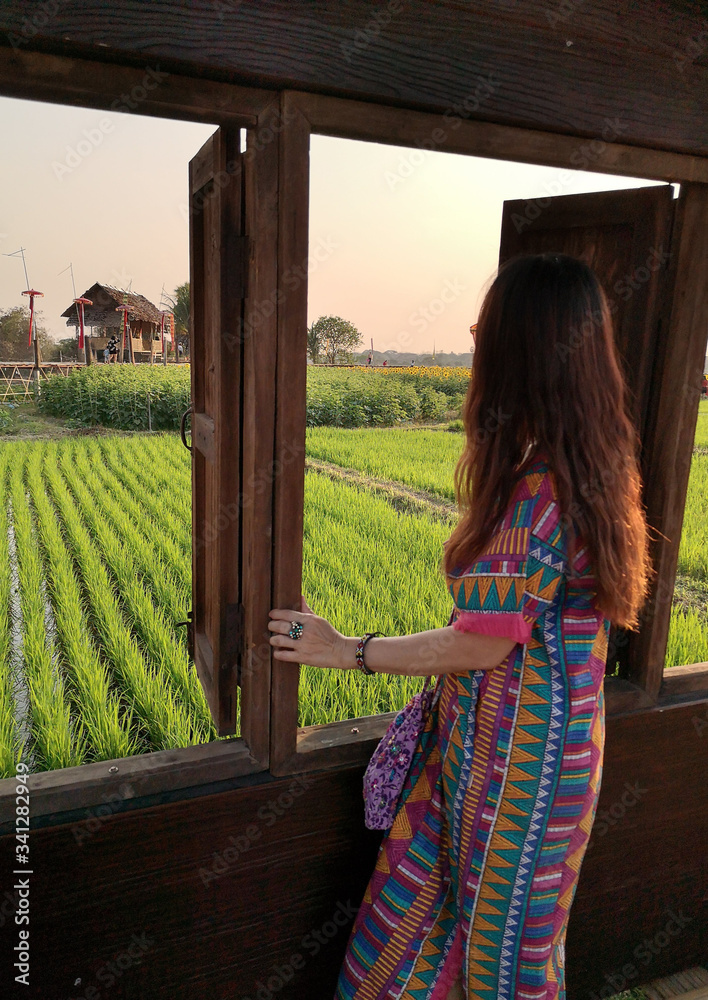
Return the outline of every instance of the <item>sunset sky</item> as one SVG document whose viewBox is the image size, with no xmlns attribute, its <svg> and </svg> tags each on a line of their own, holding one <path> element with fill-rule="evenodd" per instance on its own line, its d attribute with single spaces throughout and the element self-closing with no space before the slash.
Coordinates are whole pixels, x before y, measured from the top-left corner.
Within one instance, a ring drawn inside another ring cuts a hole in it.
<svg viewBox="0 0 708 1000">
<path fill-rule="evenodd" d="M 324 314 L 337 314 L 353 322 L 363 335 L 362 346 L 380 350 L 464 352 L 470 349 L 469 327 L 476 319 L 483 294 L 497 265 L 502 206 L 505 199 L 546 197 L 551 184 L 564 174 L 563 194 L 652 185 L 655 181 L 521 164 L 314 136 L 311 145 L 310 245 L 321 259 L 310 270 L 309 322 Z M 39 302 L 44 325 L 56 339 L 70 335 L 59 315 L 74 299 L 69 272 L 59 273 L 72 262 L 78 295 L 97 281 L 138 291 L 159 306 L 162 286 L 168 293 L 188 278 L 187 163 L 214 130 L 213 126 L 0 98 L 0 129 L 4 139 L 0 165 L 0 253 L 7 254 L 25 246 L 30 284 L 46 294 Z M 0 257 L 0 310 L 24 304 L 25 279 L 20 259 Z"/>
</svg>

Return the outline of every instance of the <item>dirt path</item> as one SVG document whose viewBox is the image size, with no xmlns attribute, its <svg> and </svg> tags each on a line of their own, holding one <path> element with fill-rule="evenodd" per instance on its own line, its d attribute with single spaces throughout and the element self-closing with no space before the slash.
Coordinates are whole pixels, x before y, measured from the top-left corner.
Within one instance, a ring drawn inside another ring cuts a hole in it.
<svg viewBox="0 0 708 1000">
<path fill-rule="evenodd" d="M 425 514 L 445 523 L 457 522 L 457 506 L 450 501 L 430 493 L 412 488 L 398 482 L 370 477 L 359 470 L 341 467 L 333 463 L 311 458 L 306 458 L 306 469 L 326 475 L 333 480 L 344 481 L 379 495 L 398 511 L 417 514 Z"/>
</svg>

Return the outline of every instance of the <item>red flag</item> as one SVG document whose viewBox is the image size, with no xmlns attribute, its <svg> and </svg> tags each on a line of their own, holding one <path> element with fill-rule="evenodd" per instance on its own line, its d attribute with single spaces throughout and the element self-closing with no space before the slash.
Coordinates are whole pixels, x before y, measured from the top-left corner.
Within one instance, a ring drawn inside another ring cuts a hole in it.
<svg viewBox="0 0 708 1000">
<path fill-rule="evenodd" d="M 24 295 L 28 295 L 30 299 L 29 339 L 28 346 L 31 346 L 33 341 L 34 313 L 34 298 L 37 296 L 43 297 L 43 293 L 32 289 L 21 292 Z"/>
<path fill-rule="evenodd" d="M 79 341 L 78 346 L 80 351 L 84 349 L 84 306 L 87 304 L 92 305 L 94 301 L 82 297 L 74 300 L 74 301 L 77 306 L 77 310 L 79 322 Z"/>
</svg>

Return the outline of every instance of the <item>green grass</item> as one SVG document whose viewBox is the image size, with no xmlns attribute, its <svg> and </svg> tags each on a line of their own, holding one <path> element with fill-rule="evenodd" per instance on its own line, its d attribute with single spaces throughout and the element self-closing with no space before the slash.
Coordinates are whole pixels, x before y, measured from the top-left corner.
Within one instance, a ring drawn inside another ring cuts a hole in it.
<svg viewBox="0 0 708 1000">
<path fill-rule="evenodd" d="M 347 636 L 361 635 L 365 631 L 380 631 L 387 635 L 402 635 L 444 626 L 449 617 L 452 602 L 441 574 L 435 573 L 449 529 L 429 519 L 397 512 L 386 501 L 348 484 L 334 482 L 319 474 L 307 473 L 305 481 L 305 507 L 303 553 L 303 593 L 310 607 Z M 300 726 L 385 712 L 402 706 L 421 685 L 420 679 L 383 675 L 364 677 L 359 671 L 335 672 L 305 666 L 300 677 Z"/>
<path fill-rule="evenodd" d="M 8 480 L 10 453 L 6 451 L 0 451 L 0 777 L 7 777 L 15 773 L 15 766 L 21 757 L 21 749 L 15 716 L 16 712 L 11 665 L 12 641 L 11 601 L 12 579 L 10 560 L 8 528 L 8 511 L 9 503 Z"/>
<path fill-rule="evenodd" d="M 699 411 L 694 442 L 696 448 L 708 449 L 708 400 L 703 400 L 699 405 Z"/>
<path fill-rule="evenodd" d="M 441 429 L 411 430 L 401 428 L 348 430 L 329 427 L 308 428 L 306 435 L 307 456 L 360 471 L 373 478 L 397 481 L 414 488 L 454 501 L 453 471 L 464 444 L 464 434 L 457 432 L 447 432 Z"/>
</svg>

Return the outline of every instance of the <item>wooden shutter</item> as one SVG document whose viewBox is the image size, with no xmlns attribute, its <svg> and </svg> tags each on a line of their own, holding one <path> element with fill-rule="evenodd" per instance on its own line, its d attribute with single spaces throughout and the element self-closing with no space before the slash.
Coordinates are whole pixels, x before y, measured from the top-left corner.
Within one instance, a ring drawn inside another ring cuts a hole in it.
<svg viewBox="0 0 708 1000">
<path fill-rule="evenodd" d="M 660 330 L 675 201 L 672 185 L 657 185 L 645 188 L 562 196 L 534 201 L 513 201 L 504 203 L 499 263 L 519 253 L 564 252 L 585 260 L 601 281 L 613 311 L 616 339 L 633 401 L 634 416 L 640 435 L 644 433 L 649 393 Z"/>
<path fill-rule="evenodd" d="M 656 469 L 654 441 L 655 429 L 651 416 L 650 397 L 656 412 L 657 394 L 669 356 L 668 338 L 673 269 L 668 266 L 673 256 L 675 200 L 671 184 L 642 188 L 555 197 L 546 199 L 504 202 L 500 249 L 500 264 L 516 254 L 555 251 L 568 253 L 587 261 L 601 281 L 613 311 L 615 335 L 631 396 L 632 412 L 642 443 L 642 469 L 647 509 L 652 510 L 652 490 L 661 488 L 661 470 Z M 655 696 L 661 681 L 664 647 L 656 658 L 652 677 L 648 676 L 646 650 L 638 635 L 612 629 L 608 670 L 619 662 L 621 675 L 635 681 Z M 657 610 L 656 592 L 673 592 L 675 564 L 665 569 L 663 580 L 657 580 L 645 608 L 644 621 L 653 623 Z M 665 600 L 659 612 L 668 621 L 670 607 Z M 641 655 L 641 663 L 633 653 L 633 645 Z M 680 524 L 671 526 L 680 533 Z M 666 629 L 662 630 L 665 648 Z"/>
<path fill-rule="evenodd" d="M 242 317 L 248 254 L 243 228 L 243 170 L 238 127 L 218 129 L 189 165 L 190 227 L 191 338 L 193 542 L 192 562 L 193 594 L 190 641 L 196 667 L 220 735 L 236 733 L 238 714 L 238 683 L 243 644 L 243 606 L 241 602 L 241 510 L 238 502 L 242 395 L 242 343 L 234 333 L 242 325 L 234 320 Z"/>
</svg>

